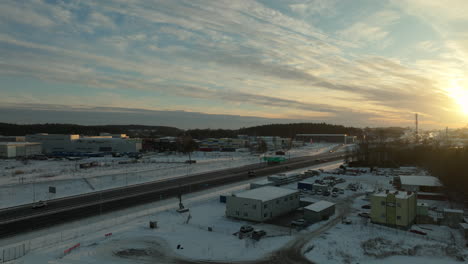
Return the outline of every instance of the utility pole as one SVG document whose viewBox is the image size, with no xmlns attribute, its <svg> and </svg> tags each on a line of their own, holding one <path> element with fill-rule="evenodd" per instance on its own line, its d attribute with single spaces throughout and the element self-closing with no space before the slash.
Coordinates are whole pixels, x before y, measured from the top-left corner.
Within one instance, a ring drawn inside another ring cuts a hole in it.
<svg viewBox="0 0 468 264">
<path fill-rule="evenodd" d="M 418 115 L 416 112 L 415 117 L 415 123 L 416 127 L 415 134 L 416 132 L 416 137 L 418 137 L 418 131 L 419 133 L 418 128 Z"/>
</svg>

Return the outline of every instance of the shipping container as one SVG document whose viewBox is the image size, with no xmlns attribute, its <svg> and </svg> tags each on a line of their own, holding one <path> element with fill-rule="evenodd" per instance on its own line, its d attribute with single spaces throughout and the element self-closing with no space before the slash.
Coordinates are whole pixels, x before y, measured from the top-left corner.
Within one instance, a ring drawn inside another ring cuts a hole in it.
<svg viewBox="0 0 468 264">
<path fill-rule="evenodd" d="M 298 189 L 302 190 L 306 189 L 304 190 L 312 190 L 313 186 L 313 184 L 308 182 L 298 182 L 297 187 Z"/>
</svg>

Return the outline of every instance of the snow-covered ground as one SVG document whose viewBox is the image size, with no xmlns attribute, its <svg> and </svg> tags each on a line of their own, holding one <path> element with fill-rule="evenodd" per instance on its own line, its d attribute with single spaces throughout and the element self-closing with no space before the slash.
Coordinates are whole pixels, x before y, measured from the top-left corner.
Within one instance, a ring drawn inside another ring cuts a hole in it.
<svg viewBox="0 0 468 264">
<path fill-rule="evenodd" d="M 12 238 L 0 240 L 0 250 L 24 243 L 30 247 L 32 251 L 25 256 L 17 260 L 17 263 L 135 263 L 136 259 L 141 258 L 153 262 L 163 254 L 168 257 L 175 256 L 195 259 L 238 260 L 257 259 L 282 246 L 293 238 L 290 229 L 266 224 L 258 224 L 254 226 L 267 231 L 268 236 L 257 242 L 250 240 L 241 240 L 232 234 L 248 222 L 230 219 L 225 217 L 225 204 L 219 203 L 219 195 L 247 189 L 250 183 L 255 179 L 184 196 L 184 204 L 190 208 L 191 220 L 186 225 L 188 214 L 180 214 L 175 212 L 178 203 L 174 198 L 150 204 L 66 224 L 48 229 L 20 235 Z M 333 169 L 339 166 L 340 162 L 331 162 L 326 164 L 302 169 Z M 78 248 L 65 256 L 62 251 L 78 243 L 82 245 Z M 149 229 L 148 224 L 149 220 L 158 221 L 159 228 L 154 230 Z M 175 249 L 179 243 L 185 249 L 179 250 Z M 105 233 L 112 233 L 112 237 L 104 238 Z M 212 228 L 212 232 L 208 231 L 208 227 Z"/>
<path fill-rule="evenodd" d="M 168 263 L 176 259 L 230 262 L 260 259 L 308 234 L 314 234 L 302 249 L 306 257 L 317 263 L 460 263 L 456 257 L 468 257 L 468 251 L 461 247 L 463 240 L 458 230 L 442 226 L 422 225 L 414 228 L 421 228 L 429 234 L 425 236 L 369 223 L 367 219 L 357 216 L 359 212 L 369 211 L 360 207 L 369 203 L 365 196 L 365 191 L 372 188 L 381 188 L 392 189 L 389 176 L 377 176 L 368 172 L 357 176 L 336 175 L 327 172 L 335 169 L 340 166 L 340 162 L 332 162 L 299 170 L 299 172 L 309 169 L 322 169 L 326 171 L 312 180 L 332 175 L 347 180 L 338 187 L 345 187 L 350 183 L 359 183 L 362 187 L 356 192 L 349 190 L 335 198 L 304 193 L 304 196 L 317 200 L 327 200 L 337 203 L 337 213 L 327 221 L 319 222 L 301 231 L 297 231 L 269 224 L 251 223 L 225 217 L 225 204 L 219 202 L 219 195 L 248 189 L 249 183 L 260 179 L 254 179 L 186 195 L 183 199 L 185 205 L 190 208 L 190 213 L 180 214 L 174 211 L 179 203 L 174 198 L 136 207 L 17 236 L 12 238 L 0 240 L 0 250 L 24 243 L 32 249 L 27 255 L 11 263 Z M 266 231 L 268 236 L 257 242 L 249 239 L 240 239 L 233 235 L 244 224 L 249 224 Z M 349 225 L 341 224 L 340 215 L 349 211 L 347 218 L 353 222 Z M 149 221 L 158 221 L 158 229 L 152 229 L 148 227 Z M 80 242 L 79 247 L 64 255 L 63 251 Z M 297 189 L 297 182 L 283 187 Z"/>
<path fill-rule="evenodd" d="M 427 232 L 427 236 L 412 233 L 408 231 L 400 230 L 370 223 L 367 218 L 361 218 L 355 213 L 347 217 L 353 223 L 349 225 L 341 223 L 311 242 L 305 247 L 306 251 L 306 257 L 316 263 L 383 263 L 387 264 L 394 263 L 460 263 L 460 257 L 466 259 L 468 256 L 468 252 L 463 246 L 464 243 L 459 230 L 455 229 L 451 229 L 445 226 L 421 225 L 413 227 Z M 356 199 L 353 206 L 356 210 L 361 208 L 361 206 L 368 203 L 362 196 Z"/>
<path fill-rule="evenodd" d="M 42 161 L 32 160 L 25 162 L 14 160 L 0 160 L 1 173 L 0 178 L 0 208 L 14 206 L 29 203 L 40 200 L 45 200 L 80 194 L 157 180 L 237 167 L 261 162 L 261 157 L 244 152 L 194 152 L 191 157 L 198 162 L 190 165 L 182 162 L 188 159 L 188 155 L 179 155 L 155 154 L 146 156 L 138 163 L 118 164 L 123 161 L 129 161 L 129 158 L 115 158 L 111 157 L 91 158 L 77 161 L 61 160 L 50 160 Z M 335 144 L 326 144 L 316 143 L 299 148 L 291 150 L 290 157 L 322 154 L 339 146 Z M 101 166 L 85 169 L 79 169 L 79 164 L 93 161 L 97 161 Z M 50 185 L 56 188 L 56 194 L 49 193 Z"/>
</svg>

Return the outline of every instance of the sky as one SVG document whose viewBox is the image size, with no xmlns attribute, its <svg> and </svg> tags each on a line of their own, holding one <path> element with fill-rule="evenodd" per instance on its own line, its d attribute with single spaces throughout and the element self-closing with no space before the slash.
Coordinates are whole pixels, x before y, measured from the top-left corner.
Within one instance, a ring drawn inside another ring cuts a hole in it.
<svg viewBox="0 0 468 264">
<path fill-rule="evenodd" d="M 169 0 L 165 1 L 147 0 L 68 1 L 60 0 L 1 0 L 0 8 L 0 122 L 27 123 L 55 122 L 89 124 L 125 124 L 170 125 L 182 128 L 235 128 L 247 125 L 281 122 L 324 122 L 358 127 L 413 126 L 415 113 L 419 114 L 420 128 L 464 127 L 468 123 L 468 1 L 464 0 L 229 0 Z"/>
</svg>

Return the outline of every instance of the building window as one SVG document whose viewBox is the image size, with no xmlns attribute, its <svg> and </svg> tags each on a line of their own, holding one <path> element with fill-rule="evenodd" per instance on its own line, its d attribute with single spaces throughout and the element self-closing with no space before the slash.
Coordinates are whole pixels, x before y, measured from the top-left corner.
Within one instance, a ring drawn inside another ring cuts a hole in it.
<svg viewBox="0 0 468 264">
<path fill-rule="evenodd" d="M 276 204 L 279 204 L 279 201 L 281 200 L 276 200 Z"/>
<path fill-rule="evenodd" d="M 254 208 L 252 209 L 256 209 L 257 208 L 256 205 L 251 206 Z"/>
<path fill-rule="evenodd" d="M 265 219 L 267 217 L 267 213 L 265 213 L 264 216 Z"/>
<path fill-rule="evenodd" d="M 385 201 L 381 201 L 381 205 L 384 206 L 386 205 Z"/>
<path fill-rule="evenodd" d="M 267 208 L 267 204 L 264 204 L 264 208 Z"/>
<path fill-rule="evenodd" d="M 244 212 L 243 216 L 246 217 L 248 217 L 248 213 Z"/>
<path fill-rule="evenodd" d="M 401 216 L 397 216 L 397 220 L 401 220 Z"/>
<path fill-rule="evenodd" d="M 293 200 L 293 196 L 291 196 L 290 195 L 289 200 Z"/>
</svg>

